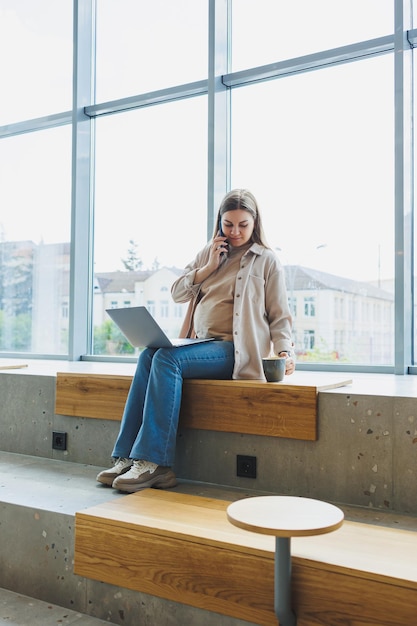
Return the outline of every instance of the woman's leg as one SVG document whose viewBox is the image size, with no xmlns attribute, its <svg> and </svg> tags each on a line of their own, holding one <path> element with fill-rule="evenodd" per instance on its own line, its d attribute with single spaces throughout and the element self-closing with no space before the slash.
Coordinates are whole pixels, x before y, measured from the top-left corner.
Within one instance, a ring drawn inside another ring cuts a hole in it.
<svg viewBox="0 0 417 626">
<path fill-rule="evenodd" d="M 168 467 L 174 465 L 176 437 L 181 400 L 183 378 L 231 379 L 234 365 L 234 347 L 232 342 L 213 341 L 190 346 L 157 350 L 152 357 L 145 398 L 138 396 L 138 410 L 143 410 L 143 421 L 129 453 L 130 458 L 149 461 L 161 466 Z M 135 431 L 126 427 L 130 439 Z M 120 445 L 115 451 L 128 451 Z"/>
<path fill-rule="evenodd" d="M 123 414 L 119 433 L 112 454 L 116 458 L 130 458 L 132 447 L 136 439 L 142 423 L 143 409 L 149 376 L 151 369 L 153 357 L 156 351 L 155 349 L 144 349 L 139 356 L 135 374 L 128 395 Z"/>
</svg>

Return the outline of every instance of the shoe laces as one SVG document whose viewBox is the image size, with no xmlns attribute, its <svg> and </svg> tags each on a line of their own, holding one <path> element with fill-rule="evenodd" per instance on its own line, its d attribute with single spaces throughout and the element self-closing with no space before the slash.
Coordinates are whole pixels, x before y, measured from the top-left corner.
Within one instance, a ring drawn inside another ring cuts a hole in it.
<svg viewBox="0 0 417 626">
<path fill-rule="evenodd" d="M 117 471 L 124 469 L 125 466 L 126 468 L 126 465 L 131 464 L 131 460 L 126 458 L 118 458 L 114 465 L 114 469 Z"/>
<path fill-rule="evenodd" d="M 143 460 L 134 460 L 132 468 L 130 471 L 134 472 L 138 477 L 146 472 L 153 474 L 156 469 L 157 469 L 158 465 L 152 462 Z"/>
</svg>

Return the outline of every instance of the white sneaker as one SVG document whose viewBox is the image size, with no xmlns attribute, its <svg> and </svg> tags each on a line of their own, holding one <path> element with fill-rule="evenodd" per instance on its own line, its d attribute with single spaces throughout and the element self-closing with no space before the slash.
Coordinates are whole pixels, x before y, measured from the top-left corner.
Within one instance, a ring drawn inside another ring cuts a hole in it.
<svg viewBox="0 0 417 626">
<path fill-rule="evenodd" d="M 115 462 L 114 466 L 107 470 L 102 471 L 97 475 L 96 480 L 101 483 L 111 486 L 113 482 L 116 478 L 122 474 L 126 473 L 132 467 L 133 461 L 132 459 L 122 458 L 118 458 Z"/>
<path fill-rule="evenodd" d="M 116 478 L 112 484 L 113 488 L 130 493 L 135 492 L 150 487 L 160 488 L 162 489 L 176 486 L 177 483 L 175 475 L 171 468 L 160 466 L 152 462 L 141 460 L 135 460 L 130 470 Z"/>
</svg>

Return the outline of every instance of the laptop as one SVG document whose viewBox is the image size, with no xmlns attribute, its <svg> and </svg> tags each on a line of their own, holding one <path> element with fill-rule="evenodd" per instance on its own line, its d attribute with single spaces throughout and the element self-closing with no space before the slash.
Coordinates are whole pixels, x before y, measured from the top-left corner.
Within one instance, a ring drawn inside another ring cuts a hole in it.
<svg viewBox="0 0 417 626">
<path fill-rule="evenodd" d="M 166 348 L 179 347 L 201 343 L 213 340 L 213 338 L 203 339 L 180 338 L 172 339 L 167 336 L 156 321 L 144 306 L 133 307 L 106 309 L 106 311 L 129 341 L 133 347 Z"/>
</svg>

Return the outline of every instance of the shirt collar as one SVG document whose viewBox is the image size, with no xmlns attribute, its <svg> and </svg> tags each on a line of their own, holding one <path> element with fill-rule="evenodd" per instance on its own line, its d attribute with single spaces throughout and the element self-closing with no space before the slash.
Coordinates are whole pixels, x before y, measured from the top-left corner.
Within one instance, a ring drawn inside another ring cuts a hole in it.
<svg viewBox="0 0 417 626">
<path fill-rule="evenodd" d="M 265 249 L 266 248 L 262 245 L 257 243 L 253 243 L 249 250 L 255 254 L 262 255 Z"/>
</svg>

